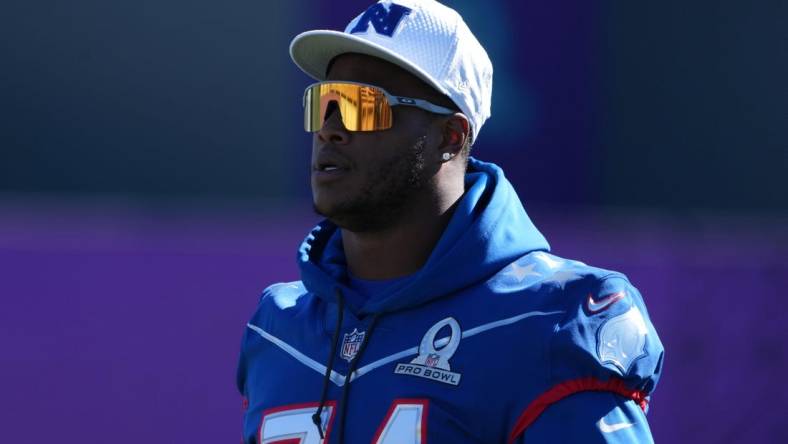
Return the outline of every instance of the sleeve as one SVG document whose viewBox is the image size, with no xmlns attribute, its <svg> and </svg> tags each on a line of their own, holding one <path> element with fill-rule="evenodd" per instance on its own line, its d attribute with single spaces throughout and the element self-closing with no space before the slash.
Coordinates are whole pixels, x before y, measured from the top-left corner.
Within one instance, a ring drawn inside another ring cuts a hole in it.
<svg viewBox="0 0 788 444">
<path fill-rule="evenodd" d="M 243 327 L 236 370 L 236 387 L 244 400 L 248 399 L 247 383 L 248 371 L 248 349 L 250 341 L 250 331 L 248 327 L 248 323 L 245 323 Z M 256 309 L 249 322 L 255 322 L 255 320 L 258 316 L 261 309 L 262 303 L 267 293 L 268 289 L 266 289 L 259 298 Z"/>
<path fill-rule="evenodd" d="M 248 330 L 249 329 L 245 328 L 242 334 L 241 346 L 236 369 L 236 387 L 245 400 L 247 396 L 246 387 L 246 373 L 247 371 L 246 364 L 245 345 L 247 340 Z"/>
<path fill-rule="evenodd" d="M 572 443 L 595 444 L 654 444 L 644 411 L 633 401 L 609 392 L 581 392 L 568 397 L 550 406 L 515 442 L 519 444 L 531 443 L 547 444 L 556 443 L 567 444 Z"/>
<path fill-rule="evenodd" d="M 248 372 L 248 350 L 250 342 L 250 335 L 249 324 L 245 323 L 243 327 L 240 346 L 240 351 L 237 363 L 236 372 L 236 388 L 243 397 L 245 403 L 248 398 L 247 382 Z M 263 305 L 267 298 L 271 298 L 272 290 L 284 284 L 273 284 L 263 290 L 257 301 L 257 305 L 254 312 L 249 321 L 251 323 L 255 323 L 259 321 Z"/>
<path fill-rule="evenodd" d="M 509 437 L 510 443 L 529 435 L 532 426 L 537 433 L 570 434 L 566 439 L 553 442 L 651 442 L 640 438 L 629 441 L 611 440 L 627 434 L 638 433 L 650 437 L 645 419 L 649 400 L 661 373 L 664 354 L 664 349 L 650 319 L 641 295 L 622 274 L 613 274 L 600 278 L 595 278 L 587 285 L 566 292 L 566 314 L 555 327 L 549 341 L 547 356 L 547 380 L 543 392 L 530 401 L 517 419 Z M 634 430 L 614 434 L 582 426 L 595 425 L 608 413 L 614 415 L 611 423 L 618 424 L 625 413 L 634 420 L 632 406 L 636 406 L 644 415 L 637 419 L 642 426 L 631 426 Z M 571 438 L 571 431 L 560 430 L 562 414 L 572 417 L 579 430 L 585 430 L 599 437 L 598 441 Z M 537 438 L 529 442 L 543 442 Z"/>
<path fill-rule="evenodd" d="M 305 286 L 299 281 L 292 282 L 276 283 L 264 289 L 258 300 L 257 306 L 249 322 L 243 328 L 240 351 L 236 369 L 236 387 L 246 401 L 250 391 L 247 385 L 252 384 L 249 380 L 250 376 L 248 367 L 254 359 L 256 353 L 252 345 L 255 334 L 250 333 L 249 324 L 254 324 L 262 328 L 270 326 L 271 318 L 270 314 L 276 309 L 283 310 L 296 306 L 299 299 L 306 294 Z"/>
</svg>

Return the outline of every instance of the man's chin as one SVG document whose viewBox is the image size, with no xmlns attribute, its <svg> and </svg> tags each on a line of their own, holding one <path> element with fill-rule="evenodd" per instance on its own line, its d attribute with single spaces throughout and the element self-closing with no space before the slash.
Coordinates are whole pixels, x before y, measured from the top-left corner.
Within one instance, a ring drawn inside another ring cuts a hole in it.
<svg viewBox="0 0 788 444">
<path fill-rule="evenodd" d="M 329 218 L 329 214 L 321 205 L 316 202 L 313 202 L 312 208 L 315 214 L 327 218 Z"/>
<path fill-rule="evenodd" d="M 313 209 L 314 213 L 328 220 L 338 226 L 343 227 L 343 222 L 345 218 L 342 211 L 338 209 L 336 205 L 326 205 L 325 203 L 313 202 Z"/>
<path fill-rule="evenodd" d="M 336 218 L 341 218 L 343 213 L 347 213 L 350 206 L 346 203 L 340 202 L 328 202 L 324 200 L 317 200 L 313 200 L 313 211 L 318 215 L 326 218 L 330 220 Z"/>
<path fill-rule="evenodd" d="M 353 232 L 366 232 L 379 230 L 386 227 L 390 221 L 385 220 L 381 216 L 380 212 L 372 210 L 363 210 L 359 208 L 354 208 L 338 206 L 327 206 L 313 201 L 313 210 L 316 214 L 325 218 L 342 229 Z"/>
</svg>

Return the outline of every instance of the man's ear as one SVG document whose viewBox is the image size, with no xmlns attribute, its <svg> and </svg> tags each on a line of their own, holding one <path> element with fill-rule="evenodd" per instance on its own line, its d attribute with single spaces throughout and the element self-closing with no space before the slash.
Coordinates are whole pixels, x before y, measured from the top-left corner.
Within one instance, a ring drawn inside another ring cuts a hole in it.
<svg viewBox="0 0 788 444">
<path fill-rule="evenodd" d="M 448 153 L 454 156 L 458 155 L 462 150 L 466 143 L 467 138 L 470 136 L 470 127 L 468 118 L 463 113 L 456 113 L 447 117 L 443 129 L 443 142 L 441 151 Z"/>
</svg>

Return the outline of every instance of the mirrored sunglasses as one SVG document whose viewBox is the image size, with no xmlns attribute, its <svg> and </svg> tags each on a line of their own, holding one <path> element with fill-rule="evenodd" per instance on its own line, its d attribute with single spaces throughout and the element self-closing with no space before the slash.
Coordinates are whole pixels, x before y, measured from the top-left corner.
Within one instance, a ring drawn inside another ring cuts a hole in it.
<svg viewBox="0 0 788 444">
<path fill-rule="evenodd" d="M 452 114 L 456 111 L 419 99 L 392 95 L 383 89 L 372 85 L 354 82 L 346 82 L 326 81 L 313 84 L 306 88 L 303 99 L 304 113 L 304 126 L 306 131 L 315 132 L 321 129 L 328 113 L 334 110 L 333 102 L 340 114 L 344 127 L 349 131 L 375 131 L 389 129 L 393 126 L 392 107 L 400 105 L 417 107 L 436 114 Z"/>
</svg>

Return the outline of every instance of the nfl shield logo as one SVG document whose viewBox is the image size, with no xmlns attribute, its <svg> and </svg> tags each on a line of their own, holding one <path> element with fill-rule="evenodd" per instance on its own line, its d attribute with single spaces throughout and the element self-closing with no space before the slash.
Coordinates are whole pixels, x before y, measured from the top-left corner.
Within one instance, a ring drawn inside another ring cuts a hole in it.
<svg viewBox="0 0 788 444">
<path fill-rule="evenodd" d="M 434 367 L 438 364 L 440 357 L 438 354 L 433 353 L 433 354 L 428 355 L 425 360 L 425 365 L 429 367 Z"/>
<path fill-rule="evenodd" d="M 350 362 L 356 355 L 365 336 L 365 332 L 358 332 L 358 330 L 354 328 L 353 332 L 349 334 L 345 334 L 342 345 L 340 357 Z"/>
</svg>

